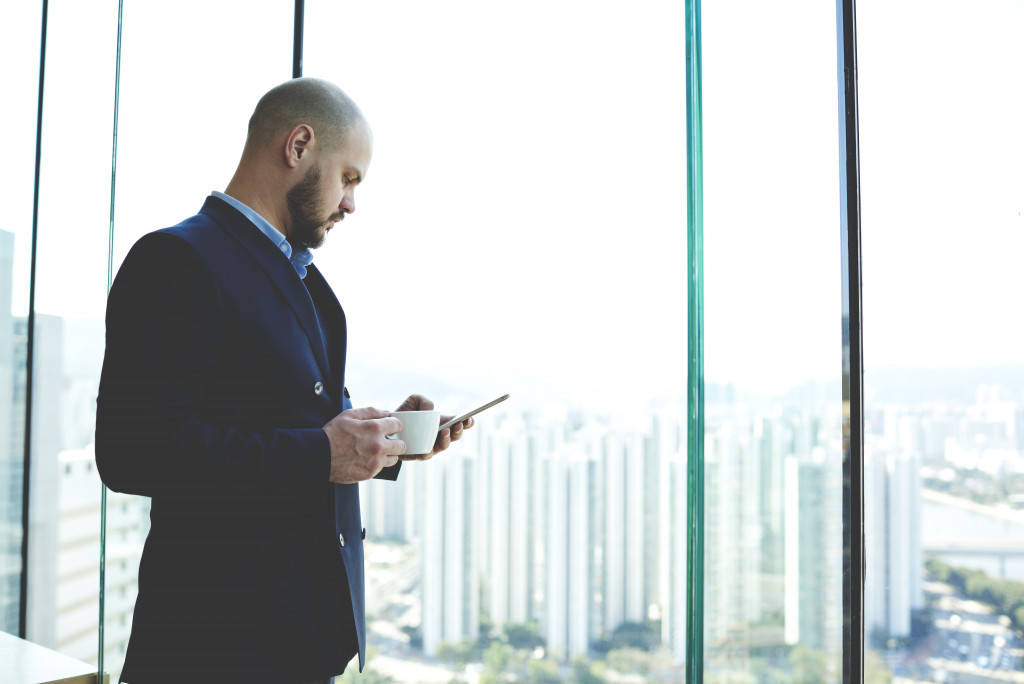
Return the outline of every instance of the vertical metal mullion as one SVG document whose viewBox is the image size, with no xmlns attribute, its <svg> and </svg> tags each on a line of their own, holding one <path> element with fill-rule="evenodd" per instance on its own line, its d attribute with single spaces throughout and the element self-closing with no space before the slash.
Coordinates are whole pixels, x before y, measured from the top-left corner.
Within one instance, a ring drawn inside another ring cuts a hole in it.
<svg viewBox="0 0 1024 684">
<path fill-rule="evenodd" d="M 864 566 L 863 381 L 860 195 L 855 0 L 837 0 L 837 42 L 838 64 L 841 243 L 842 277 L 843 415 L 843 681 L 847 684 L 862 683 L 864 671 Z"/>
<path fill-rule="evenodd" d="M 704 394 L 703 286 L 702 123 L 702 85 L 700 0 L 685 0 L 686 41 L 687 213 L 688 336 L 688 443 L 687 448 L 688 482 L 687 489 L 688 517 L 686 663 L 688 684 L 700 684 L 703 680 L 704 532 Z"/>
<path fill-rule="evenodd" d="M 304 45 L 304 0 L 295 0 L 294 13 L 293 63 L 292 66 L 292 78 L 298 78 L 302 76 L 302 65 Z"/>
<path fill-rule="evenodd" d="M 26 340 L 26 372 L 24 442 L 22 485 L 22 542 L 19 614 L 19 636 L 25 639 L 27 630 L 28 572 L 30 536 L 29 532 L 31 455 L 32 443 L 31 439 L 34 371 L 35 317 L 35 299 L 37 264 L 37 243 L 41 165 L 41 150 L 45 71 L 46 42 L 48 22 L 48 0 L 42 0 L 41 33 L 37 112 L 32 223 L 30 261 L 30 274 Z"/>
<path fill-rule="evenodd" d="M 119 124 L 119 101 L 122 53 L 123 0 L 118 0 L 114 93 L 112 135 L 111 170 L 109 213 L 106 293 L 109 294 L 113 278 L 113 257 L 114 249 L 118 136 Z M 99 612 L 97 674 L 97 681 L 103 681 L 104 671 L 105 636 L 105 608 L 107 505 L 107 487 L 101 483 L 100 557 L 99 562 Z"/>
</svg>

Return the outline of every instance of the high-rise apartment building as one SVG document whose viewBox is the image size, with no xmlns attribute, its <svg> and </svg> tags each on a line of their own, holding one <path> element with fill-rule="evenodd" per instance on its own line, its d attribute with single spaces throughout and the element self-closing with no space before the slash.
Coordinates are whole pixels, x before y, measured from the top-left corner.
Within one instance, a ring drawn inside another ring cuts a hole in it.
<svg viewBox="0 0 1024 684">
<path fill-rule="evenodd" d="M 536 622 L 550 652 L 564 659 L 584 654 L 624 624 L 660 620 L 662 642 L 680 663 L 685 656 L 687 524 L 686 412 L 672 405 L 638 423 L 618 420 L 614 429 L 599 418 L 544 420 L 520 416 L 498 416 L 470 433 L 458 447 L 423 468 L 408 468 L 402 490 L 391 483 L 374 483 L 363 489 L 368 528 L 388 529 L 384 511 L 418 511 L 419 534 L 411 523 L 400 525 L 405 541 L 416 544 L 421 556 L 422 629 L 425 653 L 435 654 L 442 643 L 477 638 L 480 617 L 486 617 L 499 631 L 509 624 Z M 838 663 L 838 654 L 827 652 L 841 630 L 841 562 L 841 516 L 836 513 L 842 498 L 840 435 L 823 432 L 823 420 L 809 413 L 776 411 L 758 416 L 721 415 L 705 437 L 705 638 L 721 655 L 743 659 L 754 649 L 781 649 L 798 644 L 821 650 L 830 663 Z M 391 495 L 401 501 L 383 504 L 376 498 Z"/>
<path fill-rule="evenodd" d="M 433 656 L 442 642 L 454 643 L 477 633 L 479 628 L 479 578 L 476 561 L 474 513 L 477 494 L 474 478 L 475 460 L 466 455 L 453 452 L 424 470 L 423 478 L 428 494 L 423 514 L 425 521 L 421 547 L 422 565 L 422 628 L 424 652 Z"/>
<path fill-rule="evenodd" d="M 867 448 L 865 454 L 865 529 L 867 570 L 865 596 L 865 631 L 873 638 L 902 638 L 910 635 L 912 612 L 924 606 L 923 583 L 922 578 L 924 571 L 921 531 L 921 497 L 920 456 L 897 447 L 891 451 L 884 448 Z"/>
<path fill-rule="evenodd" d="M 0 387 L 5 390 L 0 392 L 0 519 L 8 528 L 2 536 L 3 543 L 0 547 L 0 631 L 17 634 L 19 627 L 19 608 L 21 565 L 22 476 L 24 456 L 21 437 L 25 424 L 23 406 L 14 401 L 19 386 L 14 384 L 16 351 L 14 323 L 12 311 L 13 283 L 14 234 L 0 230 Z"/>
<path fill-rule="evenodd" d="M 842 530 L 839 509 L 842 499 L 842 485 L 841 456 L 837 445 L 831 450 L 826 446 L 817 446 L 808 454 L 789 456 L 786 460 L 786 493 L 785 632 L 786 644 L 799 644 L 822 652 L 833 667 L 838 665 L 841 652 L 833 652 L 835 644 L 841 643 L 842 625 Z"/>
<path fill-rule="evenodd" d="M 747 670 L 751 653 L 781 653 L 797 645 L 822 652 L 828 670 L 838 672 L 842 656 L 833 646 L 841 642 L 842 624 L 842 536 L 840 508 L 842 500 L 841 444 L 837 421 L 835 435 L 823 430 L 823 421 L 808 412 L 778 409 L 748 416 L 748 407 L 736 404 L 711 417 L 705 437 L 705 639 L 716 655 L 709 668 L 723 672 Z"/>
<path fill-rule="evenodd" d="M 26 632 L 29 640 L 52 647 L 57 645 L 57 625 L 54 619 L 57 597 L 52 588 L 57 585 L 60 523 L 60 503 L 58 457 L 62 447 L 63 416 L 60 395 L 64 385 L 63 342 L 64 332 L 62 319 L 37 313 L 35 317 L 35 344 L 33 370 L 30 494 L 30 548 L 28 569 L 29 579 Z M 15 324 L 20 336 L 27 336 L 27 320 L 19 319 Z M 92 588 L 95 594 L 98 590 L 98 581 Z M 94 561 L 98 562 L 98 544 Z"/>
<path fill-rule="evenodd" d="M 96 663 L 98 646 L 97 639 L 100 611 L 99 580 L 101 495 L 103 488 L 95 466 L 94 448 L 90 445 L 82 449 L 63 451 L 55 459 L 57 466 L 56 499 L 57 505 L 55 584 L 55 616 L 50 616 L 56 632 L 54 648 L 83 661 Z M 138 568 L 142 550 L 149 528 L 149 498 L 108 491 L 107 502 L 105 612 L 105 669 L 116 674 L 123 664 L 128 642 L 137 591 Z"/>
</svg>

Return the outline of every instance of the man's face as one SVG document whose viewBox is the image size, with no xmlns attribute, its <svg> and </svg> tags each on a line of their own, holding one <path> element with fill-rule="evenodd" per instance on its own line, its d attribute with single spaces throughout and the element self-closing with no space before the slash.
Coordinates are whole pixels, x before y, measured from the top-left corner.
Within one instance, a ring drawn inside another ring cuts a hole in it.
<svg viewBox="0 0 1024 684">
<path fill-rule="evenodd" d="M 372 139 L 368 126 L 362 122 L 354 126 L 337 150 L 330 153 L 320 153 L 319 157 L 310 159 L 310 166 L 301 180 L 288 191 L 286 196 L 290 222 L 288 241 L 296 248 L 316 249 L 323 244 L 327 231 L 355 210 L 354 191 L 365 176 L 372 156 Z"/>
</svg>

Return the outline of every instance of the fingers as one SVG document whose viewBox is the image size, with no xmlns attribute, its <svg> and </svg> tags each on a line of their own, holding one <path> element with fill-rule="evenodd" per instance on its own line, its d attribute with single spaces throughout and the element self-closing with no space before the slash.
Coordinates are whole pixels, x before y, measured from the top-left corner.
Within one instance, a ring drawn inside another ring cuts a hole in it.
<svg viewBox="0 0 1024 684">
<path fill-rule="evenodd" d="M 470 417 L 465 420 L 451 426 L 451 428 L 445 428 L 451 430 L 451 441 L 456 441 L 461 438 L 465 429 L 473 428 L 475 422 L 474 418 Z M 442 424 L 447 422 L 456 416 L 449 415 L 442 415 L 441 420 Z"/>
<path fill-rule="evenodd" d="M 364 426 L 375 428 L 383 436 L 398 434 L 401 430 L 403 426 L 399 418 L 392 416 L 390 412 L 371 407 L 363 407 L 345 411 L 343 415 L 362 421 Z"/>
<path fill-rule="evenodd" d="M 331 445 L 331 481 L 345 484 L 369 479 L 386 467 L 395 465 L 408 446 L 404 440 L 388 437 L 402 431 L 402 422 L 388 412 L 370 407 L 347 410 L 335 417 L 323 428 Z"/>
<path fill-rule="evenodd" d="M 463 421 L 452 426 L 453 431 L 452 440 L 456 441 L 461 438 L 464 430 L 474 427 L 475 422 L 474 418 L 471 417 Z"/>
<path fill-rule="evenodd" d="M 433 450 L 432 455 L 446 450 L 450 446 L 453 439 L 453 433 L 452 428 L 446 428 L 438 433 Z"/>
<path fill-rule="evenodd" d="M 397 410 L 400 411 L 427 410 L 433 410 L 434 406 L 433 402 L 425 396 L 417 394 L 413 394 L 404 400 Z"/>
<path fill-rule="evenodd" d="M 356 409 L 351 409 L 343 414 L 355 420 L 360 426 L 358 431 L 362 433 L 362 439 L 356 439 L 355 450 L 364 464 L 375 469 L 370 477 L 384 467 L 392 466 L 400 460 L 428 460 L 436 454 L 448 449 L 454 441 L 461 439 L 466 429 L 472 428 L 476 421 L 471 417 L 439 432 L 431 452 L 427 454 L 405 454 L 407 444 L 396 436 L 402 429 L 401 420 L 388 412 L 370 407 Z M 434 405 L 432 401 L 422 395 L 414 394 L 408 397 L 396 411 L 434 410 Z M 441 421 L 446 422 L 455 416 L 442 416 Z"/>
<path fill-rule="evenodd" d="M 399 418 L 391 416 L 389 412 L 385 417 L 379 419 L 380 425 L 381 425 L 385 435 L 394 435 L 398 433 L 402 430 L 403 426 Z"/>
<path fill-rule="evenodd" d="M 390 412 L 371 407 L 363 407 L 359 408 L 355 408 L 345 411 L 344 414 L 360 420 L 369 420 L 388 417 L 390 417 Z"/>
</svg>

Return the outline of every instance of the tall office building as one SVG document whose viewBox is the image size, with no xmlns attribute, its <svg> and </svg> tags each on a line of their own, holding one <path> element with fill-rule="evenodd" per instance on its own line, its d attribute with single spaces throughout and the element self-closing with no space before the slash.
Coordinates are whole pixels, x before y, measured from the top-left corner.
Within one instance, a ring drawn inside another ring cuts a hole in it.
<svg viewBox="0 0 1024 684">
<path fill-rule="evenodd" d="M 531 486 L 530 477 L 539 466 L 527 437 L 529 433 L 523 420 L 506 420 L 501 422 L 494 447 L 507 455 L 507 504 L 508 518 L 507 547 L 502 544 L 508 560 L 508 621 L 521 624 L 529 621 L 535 617 L 532 600 L 535 589 L 531 564 L 535 561 L 536 527 L 540 521 L 536 513 L 536 501 L 544 496 Z"/>
<path fill-rule="evenodd" d="M 545 460 L 547 512 L 546 538 L 546 593 L 543 625 L 548 648 L 559 657 L 573 657 L 586 654 L 594 637 L 592 616 L 599 607 L 599 598 L 595 589 L 598 551 L 593 542 L 596 521 L 593 515 L 594 483 L 598 468 L 596 459 L 591 455 L 582 440 L 573 440 Z"/>
<path fill-rule="evenodd" d="M 57 647 L 56 619 L 56 594 L 52 589 L 58 581 L 59 491 L 58 457 L 62 447 L 62 429 L 63 423 L 61 395 L 64 385 L 63 345 L 64 331 L 63 320 L 57 317 L 36 314 L 35 321 L 33 378 L 30 486 L 30 538 L 27 625 L 26 636 L 32 641 L 53 648 Z M 21 318 L 16 325 L 27 332 L 27 321 Z"/>
<path fill-rule="evenodd" d="M 488 435 L 481 456 L 481 471 L 480 486 L 485 495 L 479 512 L 483 526 L 481 539 L 482 564 L 481 571 L 484 595 L 483 610 L 493 624 L 499 628 L 512 620 L 512 612 L 510 604 L 511 536 L 513 526 L 518 528 L 524 524 L 523 520 L 512 521 L 510 510 L 510 471 L 511 455 L 506 441 L 497 435 Z"/>
<path fill-rule="evenodd" d="M 422 628 L 424 653 L 434 656 L 442 642 L 454 643 L 478 632 L 479 616 L 479 579 L 474 539 L 476 535 L 474 512 L 478 494 L 474 479 L 475 459 L 469 454 L 454 452 L 425 469 L 424 484 L 429 494 L 426 498 L 424 514 L 424 529 L 421 546 L 422 568 Z"/>
<path fill-rule="evenodd" d="M 921 535 L 921 499 L 920 456 L 901 450 L 888 452 L 884 449 L 866 448 L 865 464 L 865 537 L 869 546 L 866 551 L 868 565 L 865 592 L 865 630 L 869 636 L 877 638 L 900 638 L 910 636 L 912 612 L 924 606 L 923 579 L 924 568 Z"/>
<path fill-rule="evenodd" d="M 407 529 L 411 521 L 406 515 L 410 500 L 408 494 L 415 484 L 414 480 L 420 474 L 414 464 L 409 464 L 415 467 L 404 466 L 397 480 L 393 481 L 383 480 L 372 480 L 360 486 L 361 518 L 368 537 L 375 540 L 392 541 L 403 541 L 412 539 L 412 533 Z"/>
<path fill-rule="evenodd" d="M 754 422 L 753 446 L 758 463 L 759 476 L 757 497 L 759 504 L 759 516 L 761 527 L 763 572 L 767 575 L 782 577 L 784 564 L 784 516 L 787 494 L 784 485 L 784 470 L 786 459 L 793 454 L 794 446 L 793 430 L 787 421 L 783 419 L 779 410 L 770 415 L 757 416 Z M 783 592 L 769 592 L 781 597 Z"/>
<path fill-rule="evenodd" d="M 827 663 L 837 663 L 841 653 L 827 652 L 837 643 L 841 643 L 842 623 L 842 538 L 841 519 L 842 485 L 841 454 L 819 445 L 809 454 L 789 456 L 785 464 L 786 521 L 785 610 L 785 642 L 791 645 L 799 644 L 825 653 Z"/>
<path fill-rule="evenodd" d="M 609 634 L 624 622 L 643 623 L 648 619 L 649 607 L 657 587 L 657 548 L 649 553 L 648 545 L 656 545 L 658 538 L 658 489 L 656 484 L 657 466 L 643 430 L 631 426 L 608 431 L 602 445 L 603 477 L 602 501 L 604 526 L 602 543 L 603 561 L 604 634 Z"/>
<path fill-rule="evenodd" d="M 499 630 L 507 623 L 521 624 L 542 619 L 545 591 L 543 570 L 546 564 L 545 530 L 547 523 L 546 483 L 542 454 L 559 447 L 564 441 L 563 434 L 547 425 L 534 423 L 519 416 L 503 416 L 481 438 L 478 486 L 480 493 L 480 506 L 476 514 L 481 524 L 478 539 L 480 564 L 479 571 L 483 588 L 482 611 Z"/>
<path fill-rule="evenodd" d="M 915 454 L 903 453 L 892 457 L 888 462 L 889 488 L 888 492 L 890 567 L 889 578 L 890 596 L 889 617 L 891 634 L 901 636 L 909 636 L 910 632 L 912 611 L 923 607 L 923 557 L 921 527 L 921 499 L 920 458 Z"/>
<path fill-rule="evenodd" d="M 759 505 L 757 494 L 759 490 L 758 464 L 751 448 L 750 426 L 735 419 L 726 419 L 705 436 L 705 544 L 706 554 L 705 577 L 705 642 L 716 651 L 719 661 L 716 665 L 731 667 L 747 659 L 754 640 L 764 640 L 763 633 L 749 629 L 750 623 L 761 622 L 762 613 L 761 538 L 757 513 Z"/>
<path fill-rule="evenodd" d="M 676 662 L 681 663 L 685 661 L 686 648 L 688 536 L 687 532 L 688 508 L 688 472 L 685 452 L 680 452 L 665 459 L 663 469 L 666 495 L 663 499 L 666 518 L 671 524 L 663 535 L 661 562 L 663 566 L 661 592 L 662 643 L 670 650 Z"/>
<path fill-rule="evenodd" d="M 657 559 L 658 583 L 657 603 L 658 607 L 657 616 L 661 621 L 661 642 L 669 649 L 677 663 L 685 660 L 687 564 L 688 478 L 686 455 L 687 415 L 684 404 L 666 406 L 653 417 L 652 427 L 651 452 L 657 464 L 658 518 L 661 522 L 657 529 L 656 543 L 659 550 Z"/>
<path fill-rule="evenodd" d="M 831 682 L 841 662 L 839 654 L 828 650 L 841 641 L 842 619 L 841 574 L 842 569 L 841 526 L 842 476 L 839 434 L 825 434 L 821 419 L 804 412 L 775 410 L 767 414 L 745 417 L 745 406 L 731 406 L 725 414 L 711 417 L 705 439 L 705 639 L 715 655 L 708 667 L 723 672 L 748 670 L 751 653 L 785 653 L 785 646 L 802 646 L 822 651 Z"/>
<path fill-rule="evenodd" d="M 865 634 L 869 641 L 888 638 L 888 627 L 887 606 L 888 602 L 887 573 L 888 560 L 887 525 L 887 476 L 884 457 L 879 457 L 870 443 L 864 446 L 864 506 L 865 572 L 864 609 Z"/>
</svg>

